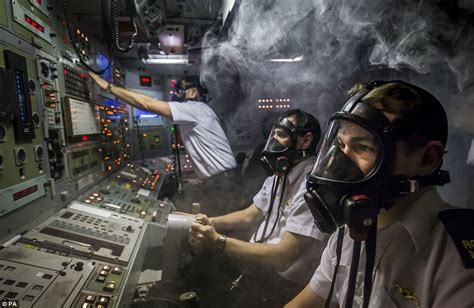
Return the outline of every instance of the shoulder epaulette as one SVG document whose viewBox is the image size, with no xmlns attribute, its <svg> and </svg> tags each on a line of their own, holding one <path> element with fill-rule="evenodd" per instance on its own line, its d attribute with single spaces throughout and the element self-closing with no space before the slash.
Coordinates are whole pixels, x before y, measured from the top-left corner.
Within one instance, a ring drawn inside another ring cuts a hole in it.
<svg viewBox="0 0 474 308">
<path fill-rule="evenodd" d="M 474 209 L 462 208 L 457 209 L 449 209 L 438 212 L 439 217 L 454 243 L 466 268 L 474 268 Z"/>
</svg>

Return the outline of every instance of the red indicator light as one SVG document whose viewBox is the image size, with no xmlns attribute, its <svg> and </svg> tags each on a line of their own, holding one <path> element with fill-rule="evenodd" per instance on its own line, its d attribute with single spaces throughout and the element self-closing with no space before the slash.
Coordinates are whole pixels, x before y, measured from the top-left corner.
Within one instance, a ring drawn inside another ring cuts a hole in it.
<svg viewBox="0 0 474 308">
<path fill-rule="evenodd" d="M 172 83 L 176 83 L 176 79 L 173 79 L 169 81 Z"/>
<path fill-rule="evenodd" d="M 85 73 L 83 73 L 85 72 L 81 73 L 81 78 L 83 78 L 84 80 L 85 76 Z"/>
<path fill-rule="evenodd" d="M 152 78 L 150 76 L 146 76 L 142 75 L 139 78 L 140 82 L 140 86 L 142 86 L 151 87 L 152 85 Z"/>
<path fill-rule="evenodd" d="M 63 38 L 63 41 L 66 45 L 68 43 L 68 39 L 65 35 Z"/>
<path fill-rule="evenodd" d="M 38 187 L 39 186 L 35 185 L 33 186 L 32 186 L 17 192 L 13 194 L 13 200 L 16 201 L 27 196 L 32 194 L 38 191 Z"/>
<path fill-rule="evenodd" d="M 42 0 L 36 0 L 36 4 L 37 2 L 40 6 L 42 4 Z"/>
<path fill-rule="evenodd" d="M 82 136 L 82 141 L 88 141 L 88 136 Z"/>
<path fill-rule="evenodd" d="M 36 22 L 31 18 L 25 14 L 25 21 L 29 24 L 33 26 L 33 27 L 43 33 L 44 33 L 44 27 L 43 27 L 38 23 Z"/>
<path fill-rule="evenodd" d="M 68 71 L 65 69 L 63 70 L 64 74 L 64 75 L 68 75 Z"/>
</svg>

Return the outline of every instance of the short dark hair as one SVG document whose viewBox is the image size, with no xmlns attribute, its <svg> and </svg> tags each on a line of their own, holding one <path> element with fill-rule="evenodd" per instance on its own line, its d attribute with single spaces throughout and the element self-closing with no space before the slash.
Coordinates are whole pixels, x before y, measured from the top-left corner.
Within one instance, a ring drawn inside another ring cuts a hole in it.
<svg viewBox="0 0 474 308">
<path fill-rule="evenodd" d="M 448 134 L 448 123 L 446 113 L 440 101 L 433 95 L 424 89 L 404 81 L 394 80 L 396 81 L 380 81 L 356 85 L 349 91 L 349 95 L 352 96 L 365 89 L 372 89 L 360 99 L 362 102 L 367 103 L 381 111 L 391 113 L 396 115 L 396 121 L 407 123 L 414 129 L 405 139 L 409 151 L 414 150 L 421 147 L 431 140 L 437 140 L 446 146 Z"/>
<path fill-rule="evenodd" d="M 296 121 L 296 127 L 299 132 L 300 137 L 301 136 L 308 132 L 311 132 L 313 136 L 312 142 L 308 149 L 311 154 L 315 154 L 316 148 L 321 136 L 321 130 L 320 125 L 317 119 L 311 114 L 301 110 L 302 109 L 291 109 L 280 117 L 295 117 Z"/>
</svg>

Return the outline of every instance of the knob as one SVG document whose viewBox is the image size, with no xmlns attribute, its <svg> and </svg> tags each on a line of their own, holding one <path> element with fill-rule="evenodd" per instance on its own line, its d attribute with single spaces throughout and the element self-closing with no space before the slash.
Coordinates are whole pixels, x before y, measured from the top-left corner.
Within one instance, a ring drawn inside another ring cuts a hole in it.
<svg viewBox="0 0 474 308">
<path fill-rule="evenodd" d="M 77 262 L 74 268 L 75 271 L 82 271 L 83 269 L 83 267 L 84 263 L 82 262 Z"/>
</svg>

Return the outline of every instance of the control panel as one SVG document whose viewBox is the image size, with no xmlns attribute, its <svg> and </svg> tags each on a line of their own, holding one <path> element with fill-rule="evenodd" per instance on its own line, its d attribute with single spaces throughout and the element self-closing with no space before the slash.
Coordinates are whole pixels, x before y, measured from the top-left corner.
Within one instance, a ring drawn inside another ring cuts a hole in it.
<svg viewBox="0 0 474 308">
<path fill-rule="evenodd" d="M 11 26 L 14 33 L 35 46 L 50 54 L 54 54 L 55 49 L 54 44 L 54 39 L 56 36 L 52 23 L 53 19 L 50 17 L 53 7 L 48 4 L 49 0 L 12 0 L 8 1 L 11 8 L 13 22 Z"/>
<path fill-rule="evenodd" d="M 105 100 L 100 107 L 100 117 L 102 146 L 101 148 L 105 170 L 110 173 L 117 170 L 132 158 L 128 122 L 128 111 L 125 106 L 114 100 Z"/>
<path fill-rule="evenodd" d="M 107 211 L 91 208 L 75 201 L 66 209 L 60 211 L 47 220 L 24 235 L 21 241 L 28 244 L 41 246 L 41 243 L 53 243 L 58 246 L 63 246 L 70 247 L 71 254 L 84 257 L 110 262 L 119 265 L 127 265 L 140 236 L 143 224 L 143 220 L 120 214 L 111 213 Z"/>
<path fill-rule="evenodd" d="M 46 179 L 44 174 L 45 164 L 45 148 L 41 142 L 42 136 L 36 88 L 35 67 L 34 57 L 23 50 L 4 42 L 0 41 L 0 97 L 0 143 L 1 147 L 0 156 L 0 217 L 45 195 L 44 183 Z"/>
</svg>

